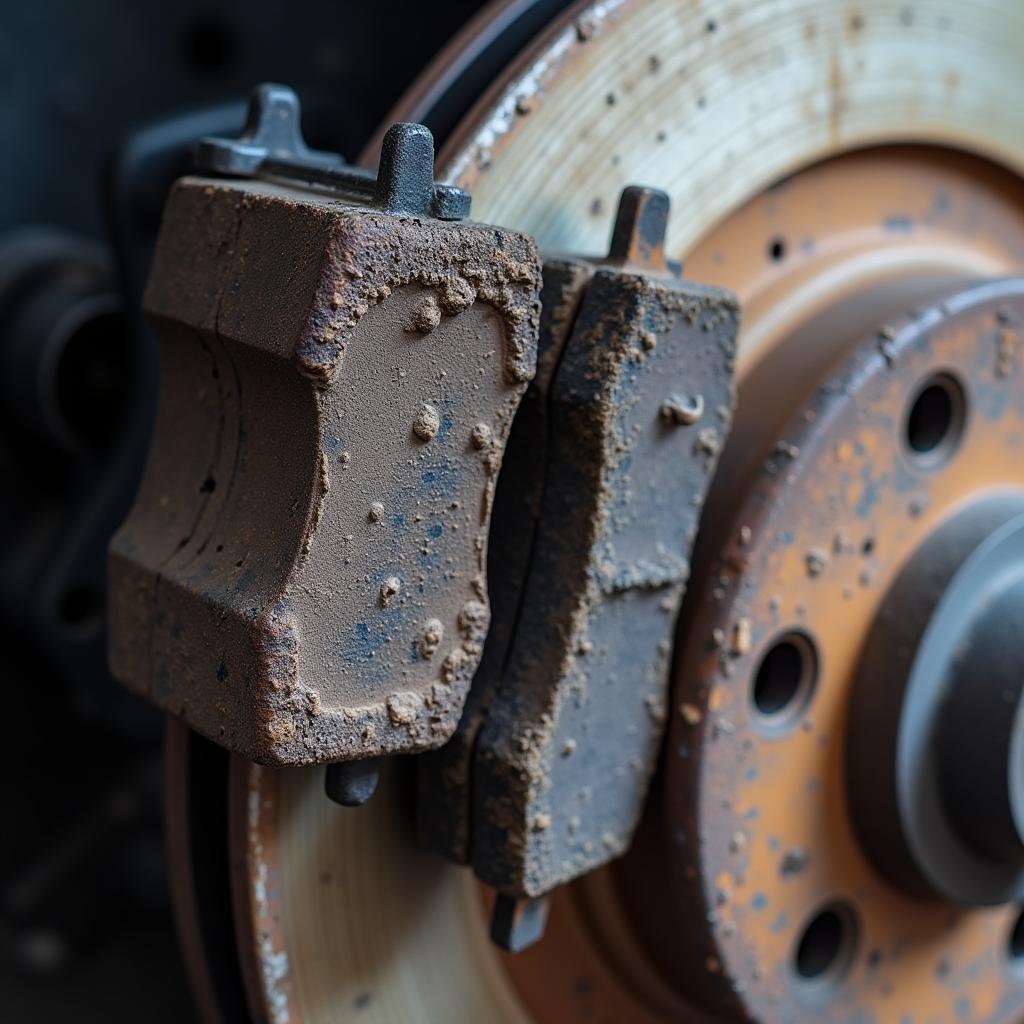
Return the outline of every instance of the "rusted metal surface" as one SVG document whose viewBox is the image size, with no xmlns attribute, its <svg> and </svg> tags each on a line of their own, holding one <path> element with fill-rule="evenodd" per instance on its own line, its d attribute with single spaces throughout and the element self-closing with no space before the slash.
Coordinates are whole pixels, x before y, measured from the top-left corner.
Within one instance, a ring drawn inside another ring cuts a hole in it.
<svg viewBox="0 0 1024 1024">
<path fill-rule="evenodd" d="M 396 992 L 409 992 L 400 1014 L 404 1019 L 522 1020 L 503 1013 L 487 957 L 472 959 L 472 979 L 494 985 L 486 1011 L 460 988 L 460 1009 L 452 1009 L 426 981 L 440 970 L 446 979 L 465 956 L 445 947 L 443 968 L 431 959 L 411 987 L 387 986 L 377 975 L 381 965 L 401 964 L 404 971 L 443 935 L 487 947 L 485 926 L 476 918 L 489 912 L 490 900 L 461 904 L 446 886 L 461 874 L 421 860 L 408 846 L 407 800 L 384 789 L 366 809 L 338 814 L 321 797 L 323 772 L 293 774 L 266 771 L 240 763 L 251 783 L 235 800 L 244 821 L 247 808 L 258 807 L 262 829 L 239 840 L 250 843 L 251 894 L 264 902 L 245 951 L 258 957 L 268 1001 L 278 999 L 286 975 L 292 1019 L 317 1020 L 329 1012 L 343 1017 L 356 1006 L 366 1019 L 394 1020 Z M 883 150 L 855 155 L 811 169 L 760 198 L 687 255 L 687 272 L 706 280 L 716 277 L 741 292 L 747 337 L 761 339 L 773 309 L 791 302 L 783 289 L 796 277 L 804 295 L 824 266 L 831 274 L 837 249 L 852 246 L 851 265 L 861 266 L 866 247 L 880 263 L 882 278 L 905 261 L 904 252 L 955 250 L 968 259 L 1006 267 L 1024 256 L 1014 245 L 1022 231 L 1019 207 L 991 167 L 932 151 Z M 636 926 L 621 915 L 631 903 L 618 895 L 623 874 L 649 873 L 657 905 L 668 906 L 667 871 L 637 858 L 636 842 L 629 856 L 554 893 L 544 941 L 514 956 L 501 955 L 502 972 L 513 979 L 532 1019 L 543 1021 L 589 1020 L 670 1021 L 723 1018 L 721 1011 L 701 1017 L 684 995 L 664 988 L 688 984 L 710 965 L 673 959 L 664 975 L 654 976 L 635 938 L 653 930 L 649 914 Z M 738 412 L 769 423 L 802 380 L 818 377 L 824 344 L 834 344 L 830 328 L 813 332 L 814 346 L 793 347 L 787 373 L 754 378 Z M 714 519 L 727 535 L 743 493 L 733 474 Z M 743 452 L 771 448 L 786 431 L 751 427 L 738 443 Z M 411 920 L 418 940 L 367 949 L 367 922 L 406 938 Z M 661 951 L 677 951 L 681 927 L 707 928 L 703 917 L 679 918 L 671 914 Z M 717 581 L 710 574 L 690 582 L 691 597 L 709 599 Z M 770 260 L 769 243 L 788 229 L 787 259 Z M 906 216 L 910 229 L 890 230 L 883 219 L 895 210 Z M 849 305 L 825 323 L 844 328 L 851 318 Z M 918 905 L 898 900 L 893 906 L 909 920 Z M 804 1011 L 805 1019 L 829 1018 L 817 1003 Z M 305 957 L 299 952 L 314 933 L 317 956 Z M 899 1021 L 896 1006 L 875 1016 L 882 1022 Z M 937 1020 L 956 1020 L 955 1007 L 949 1002 Z M 263 932 L 280 927 L 272 945 L 263 945 Z M 294 839 L 277 850 L 278 837 L 291 829 Z M 878 308 L 870 293 L 855 308 Z M 843 638 L 846 619 L 836 618 L 836 635 Z M 377 823 L 369 840 L 366 814 Z M 806 250 L 793 244 L 793 238 L 809 240 Z M 883 259 L 889 249 L 901 258 Z M 937 984 L 940 971 L 924 983 Z M 799 866 L 799 853 L 787 863 Z M 720 977 L 720 963 L 709 966 Z"/>
<path fill-rule="evenodd" d="M 969 512 L 1024 502 L 1020 448 L 1024 419 L 1020 396 L 1024 282 L 1014 279 L 981 285 L 879 328 L 815 394 L 778 437 L 727 525 L 728 540 L 710 572 L 714 593 L 695 609 L 683 636 L 666 755 L 663 834 L 664 876 L 676 898 L 667 911 L 663 895 L 646 908 L 675 938 L 658 954 L 692 1000 L 715 1015 L 754 1019 L 818 1019 L 827 1006 L 837 1020 L 851 1008 L 880 1021 L 910 1019 L 1013 1021 L 1024 1011 L 1024 995 L 1014 979 L 1016 904 L 976 909 L 944 892 L 925 900 L 893 888 L 867 854 L 850 812 L 846 786 L 859 786 L 858 812 L 885 818 L 893 801 L 908 805 L 885 787 L 889 702 L 870 702 L 856 684 L 867 639 L 896 607 L 887 595 L 929 543 L 951 544 L 947 530 Z M 908 649 L 897 643 L 875 650 L 874 668 L 891 679 L 891 695 L 902 695 Z M 944 587 L 938 567 L 922 588 L 914 622 L 932 606 Z M 918 404 L 928 388 L 953 380 L 959 399 Z M 938 856 L 943 834 L 931 832 L 928 857 Z M 1006 870 L 990 858 L 987 887 Z M 936 669 L 940 683 L 954 663 Z"/>
<path fill-rule="evenodd" d="M 465 190 L 433 181 L 433 136 L 425 126 L 412 123 L 393 124 L 381 142 L 378 173 L 347 165 L 338 154 L 310 150 L 302 139 L 298 96 L 288 87 L 266 82 L 256 88 L 251 98 L 246 127 L 240 139 L 204 138 L 197 145 L 196 159 L 198 170 L 208 173 L 247 178 L 263 177 L 318 185 L 350 200 L 367 202 L 386 213 L 460 220 L 468 216 L 471 198 Z"/>
<path fill-rule="evenodd" d="M 178 183 L 169 201 L 146 303 L 161 346 L 162 390 L 155 438 L 139 499 L 111 547 L 111 662 L 123 682 L 229 749 L 267 763 L 294 764 L 352 759 L 438 746 L 455 728 L 490 618 L 484 574 L 492 492 L 511 418 L 534 370 L 540 269 L 533 243 L 520 234 L 477 224 L 394 216 L 317 193 L 264 182 L 189 178 Z"/>
<path fill-rule="evenodd" d="M 620 198 L 608 255 L 606 262 L 635 272 L 661 275 L 678 272 L 678 266 L 670 267 L 665 252 L 665 238 L 669 217 L 669 198 L 667 194 L 656 189 L 626 188 Z"/>
<path fill-rule="evenodd" d="M 435 755 L 421 791 L 421 830 L 431 845 L 471 859 L 476 874 L 508 897 L 537 896 L 621 853 L 629 843 L 654 766 L 663 726 L 671 632 L 688 571 L 688 556 L 703 495 L 731 417 L 733 345 L 737 326 L 737 307 L 726 293 L 683 283 L 667 272 L 662 248 L 669 205 L 663 193 L 631 188 L 623 196 L 611 254 L 606 266 L 555 260 L 546 263 L 541 371 L 528 418 L 516 430 L 509 469 L 517 474 L 504 477 L 496 521 L 513 525 L 508 538 L 495 533 L 495 551 L 516 553 L 495 568 L 513 630 L 491 637 L 471 708 L 454 746 Z M 440 791 L 442 815 L 435 819 L 430 794 Z"/>
</svg>

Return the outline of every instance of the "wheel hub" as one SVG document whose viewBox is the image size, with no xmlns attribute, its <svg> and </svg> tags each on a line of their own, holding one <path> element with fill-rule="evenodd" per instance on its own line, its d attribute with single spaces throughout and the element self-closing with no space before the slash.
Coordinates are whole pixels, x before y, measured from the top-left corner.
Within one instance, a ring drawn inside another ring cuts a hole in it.
<svg viewBox="0 0 1024 1024">
<path fill-rule="evenodd" d="M 969 906 L 990 905 L 1019 900 L 1024 892 L 1024 822 L 1021 791 L 1024 784 L 1024 724 L 1020 646 L 1024 592 L 1024 506 L 1019 498 L 1003 497 L 969 507 L 936 530 L 913 557 L 892 586 L 869 637 L 855 687 L 848 736 L 847 770 L 851 808 L 859 835 L 879 872 L 909 893 Z"/>
</svg>

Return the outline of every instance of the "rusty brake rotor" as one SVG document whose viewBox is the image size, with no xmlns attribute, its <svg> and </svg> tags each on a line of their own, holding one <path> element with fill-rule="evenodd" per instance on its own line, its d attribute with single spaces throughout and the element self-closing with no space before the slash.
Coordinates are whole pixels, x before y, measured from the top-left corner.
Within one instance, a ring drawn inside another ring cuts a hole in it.
<svg viewBox="0 0 1024 1024">
<path fill-rule="evenodd" d="M 270 1019 L 280 1006 L 306 1022 L 357 1013 L 387 1021 L 409 986 L 402 1019 L 534 1019 L 692 1020 L 705 1014 L 775 1020 L 874 1012 L 878 1020 L 900 1020 L 907 1006 L 938 1019 L 1007 1020 L 1016 1010 L 1010 911 L 970 910 L 899 894 L 864 853 L 853 821 L 845 818 L 843 713 L 859 678 L 852 670 L 830 687 L 837 658 L 854 664 L 886 588 L 917 548 L 906 536 L 895 549 L 880 530 L 870 550 L 836 554 L 831 533 L 787 568 L 779 613 L 793 614 L 805 590 L 803 623 L 829 611 L 828 642 L 790 622 L 780 664 L 801 665 L 798 706 L 809 693 L 810 731 L 799 715 L 777 735 L 748 734 L 766 753 L 753 780 L 735 766 L 744 734 L 682 658 L 661 805 L 679 820 L 654 832 L 669 866 L 652 870 L 638 851 L 555 896 L 545 942 L 497 968 L 479 949 L 483 934 L 463 885 L 417 857 L 394 812 L 397 784 L 384 787 L 389 800 L 346 815 L 319 799 L 322 775 L 305 769 L 281 774 L 236 762 L 232 842 L 242 871 L 236 906 L 253 1003 Z M 547 49 L 536 50 L 535 79 L 522 79 L 468 121 L 448 160 L 450 179 L 471 187 L 481 216 L 527 229 L 548 245 L 570 240 L 599 249 L 611 195 L 639 163 L 670 190 L 683 218 L 670 246 L 694 278 L 736 289 L 749 324 L 740 344 L 740 430 L 724 456 L 684 619 L 684 638 L 724 645 L 691 652 L 723 675 L 721 686 L 745 693 L 773 642 L 752 614 L 738 614 L 744 576 L 715 564 L 723 538 L 730 565 L 744 525 L 745 557 L 762 544 L 745 509 L 747 472 L 770 450 L 780 495 L 817 450 L 804 398 L 858 336 L 869 359 L 885 363 L 893 314 L 960 280 L 1020 267 L 1022 227 L 1015 179 L 979 161 L 934 150 L 857 152 L 806 169 L 824 154 L 893 138 L 923 138 L 1012 156 L 1003 122 L 977 130 L 955 95 L 870 68 L 892 89 L 885 111 L 868 104 L 852 73 L 855 60 L 877 58 L 869 43 L 908 28 L 893 12 L 871 10 L 854 19 L 841 4 L 789 11 L 772 22 L 781 39 L 798 22 L 814 70 L 835 37 L 847 41 L 831 68 L 831 109 L 817 110 L 813 87 L 788 136 L 776 124 L 801 98 L 763 113 L 777 65 L 738 57 L 763 48 L 764 32 L 742 31 L 746 15 L 715 6 L 712 17 L 684 17 L 670 5 L 611 4 L 584 14 Z M 968 474 L 958 477 L 976 421 L 969 416 L 955 457 L 928 477 L 932 501 L 915 517 L 906 508 L 890 520 L 921 541 L 957 503 L 951 495 L 983 497 L 995 458 L 967 457 Z M 974 52 L 973 28 L 948 47 L 929 12 L 914 12 L 924 68 L 940 77 L 949 55 Z M 804 845 L 750 818 L 756 792 L 769 792 L 792 825 L 816 830 Z M 790 789 L 782 752 L 788 742 L 825 760 L 817 798 L 794 773 Z M 473 965 L 459 1001 L 436 981 L 441 933 L 451 938 L 450 958 Z M 755 68 L 766 88 L 716 89 L 714 54 L 727 47 L 736 78 Z M 740 138 L 739 105 L 754 118 L 744 154 L 714 133 L 700 110 L 733 104 L 715 123 Z M 803 176 L 821 184 L 817 205 L 781 213 Z M 866 586 L 855 575 L 849 600 L 828 585 L 839 566 L 877 572 Z M 646 870 L 667 917 L 632 895 L 630 879 Z M 685 825 L 704 856 L 678 860 L 676 843 Z M 736 213 L 735 205 L 775 177 L 799 170 Z M 832 414 L 812 426 L 823 431 L 843 419 L 841 395 L 833 395 Z M 677 758 L 677 747 L 707 734 L 697 758 Z M 829 485 L 802 480 L 824 509 Z M 844 327 L 833 338 L 822 325 L 822 309 Z M 914 405 L 916 381 L 906 382 L 899 409 Z M 587 156 L 559 178 L 575 147 Z M 883 910 L 890 915 L 891 934 L 874 930 Z M 615 125 L 607 133 L 584 99 Z M 696 799 L 697 811 L 685 822 L 680 807 Z M 657 102 L 658 90 L 672 91 L 671 109 Z M 900 427 L 886 435 L 896 458 Z M 835 303 L 838 279 L 849 302 Z"/>
</svg>

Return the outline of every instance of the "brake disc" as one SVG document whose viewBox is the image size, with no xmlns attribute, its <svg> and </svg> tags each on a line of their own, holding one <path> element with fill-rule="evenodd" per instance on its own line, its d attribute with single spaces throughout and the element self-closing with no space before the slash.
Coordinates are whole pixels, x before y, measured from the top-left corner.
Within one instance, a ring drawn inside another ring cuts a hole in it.
<svg viewBox="0 0 1024 1024">
<path fill-rule="evenodd" d="M 840 716 L 859 682 L 849 672 L 809 685 L 801 667 L 792 733 L 764 738 L 750 725 L 767 762 L 735 769 L 744 733 L 688 667 L 695 658 L 725 672 L 733 695 L 751 692 L 774 637 L 749 614 L 724 614 L 739 583 L 735 547 L 763 542 L 744 514 L 749 479 L 769 454 L 780 493 L 830 438 L 809 395 L 848 348 L 859 344 L 878 371 L 896 369 L 906 351 L 895 317 L 959 282 L 1011 272 L 1024 265 L 1024 222 L 1016 177 L 980 158 L 995 155 L 1010 172 L 1024 165 L 1018 109 L 1002 100 L 1023 28 L 1013 4 L 966 12 L 957 5 L 852 8 L 842 3 L 685 7 L 664 3 L 583 6 L 538 44 L 464 123 L 441 156 L 447 180 L 472 190 L 475 216 L 532 233 L 546 249 L 602 252 L 620 188 L 636 179 L 666 189 L 675 210 L 667 251 L 686 260 L 687 276 L 735 290 L 744 310 L 737 423 L 710 497 L 684 613 L 667 766 L 678 781 L 657 799 L 632 854 L 555 896 L 544 942 L 514 958 L 499 958 L 485 943 L 486 902 L 468 877 L 413 850 L 406 827 L 397 765 L 373 804 L 345 813 L 322 800 L 322 771 L 303 769 L 280 773 L 234 761 L 232 843 L 239 872 L 235 908 L 252 1012 L 265 1020 L 475 1020 L 674 1020 L 731 1015 L 770 1021 L 873 1012 L 879 1021 L 927 1011 L 932 1019 L 1009 1020 L 1018 1003 L 1010 913 L 943 907 L 945 932 L 876 935 L 877 915 L 937 922 L 940 915 L 890 891 L 865 859 L 829 857 L 835 840 L 859 850 L 835 768 L 813 801 L 784 774 L 788 739 L 837 762 L 846 730 L 803 698 L 811 691 Z M 905 560 L 886 545 L 887 529 L 839 541 L 830 534 L 801 545 L 779 600 L 793 637 L 789 664 L 854 659 L 863 632 L 832 628 L 825 641 L 790 628 L 817 610 L 811 596 L 800 619 L 798 590 L 844 599 L 827 574 L 855 566 L 850 600 L 865 618 Z M 972 326 L 979 365 L 960 369 L 970 407 L 979 375 L 999 366 L 999 329 L 990 308 L 984 328 Z M 758 825 L 740 796 L 774 785 L 786 828 Z M 943 500 L 910 514 L 914 494 L 902 494 L 901 522 L 937 528 Z M 911 373 L 891 398 L 893 410 L 914 407 L 921 378 Z M 950 493 L 967 495 L 987 487 L 980 462 L 970 481 L 951 475 Z M 728 767 L 732 795 L 703 773 L 715 755 Z M 932 148 L 869 149 L 892 140 L 927 144 Z M 665 958 L 684 933 L 690 956 Z M 904 437 L 895 422 L 885 441 L 899 451 Z M 677 855 L 680 827 L 695 854 Z M 808 468 L 811 496 L 827 493 Z M 833 406 L 857 417 L 840 393 Z M 756 871 L 740 869 L 757 851 Z M 795 440 L 790 421 L 809 434 Z"/>
</svg>

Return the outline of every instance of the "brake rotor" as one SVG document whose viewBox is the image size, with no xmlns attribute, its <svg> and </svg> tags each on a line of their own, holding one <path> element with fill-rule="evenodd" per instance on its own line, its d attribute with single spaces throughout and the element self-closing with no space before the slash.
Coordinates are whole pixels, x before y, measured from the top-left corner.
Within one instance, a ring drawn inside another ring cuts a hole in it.
<svg viewBox="0 0 1024 1024">
<path fill-rule="evenodd" d="M 828 3 L 695 6 L 665 2 L 582 5 L 527 53 L 457 130 L 442 159 L 447 178 L 473 191 L 475 216 L 533 233 L 544 248 L 604 251 L 617 192 L 635 180 L 667 189 L 675 209 L 670 254 L 685 259 L 687 276 L 736 290 L 746 314 L 740 354 L 740 424 L 726 453 L 707 519 L 734 533 L 703 532 L 685 616 L 714 616 L 730 600 L 736 577 L 719 582 L 714 564 L 721 541 L 733 542 L 746 522 L 736 504 L 749 470 L 781 441 L 782 481 L 821 448 L 794 440 L 785 426 L 843 351 L 952 281 L 1007 273 L 1024 266 L 1024 215 L 1015 170 L 1024 167 L 1024 111 L 1004 100 L 1004 85 L 1016 73 L 1022 14 L 1011 2 L 969 12 L 947 1 L 926 7 Z M 958 919 L 936 940 L 897 947 L 896 938 L 877 931 L 881 960 L 858 940 L 848 973 L 793 987 L 793 961 L 802 931 L 838 897 L 853 907 L 858 935 L 875 937 L 875 919 L 849 895 L 881 905 L 887 888 L 853 851 L 842 862 L 842 889 L 826 872 L 830 847 L 816 848 L 785 889 L 776 873 L 798 839 L 762 854 L 750 824 L 735 825 L 738 799 L 786 775 L 768 756 L 757 779 L 735 778 L 736 797 L 706 796 L 707 771 L 672 752 L 716 722 L 687 668 L 689 653 L 680 661 L 680 700 L 666 761 L 671 780 L 689 766 L 669 796 L 696 804 L 708 837 L 725 836 L 706 881 L 701 858 L 648 874 L 657 892 L 683 902 L 670 941 L 707 955 L 665 959 L 661 915 L 618 898 L 650 864 L 639 852 L 556 895 L 545 941 L 513 959 L 486 944 L 486 902 L 469 876 L 414 849 L 398 766 L 369 806 L 345 812 L 323 800 L 320 770 L 277 772 L 234 761 L 231 792 L 236 924 L 252 1014 L 269 1021 L 380 1020 L 694 1020 L 736 1015 L 768 1020 L 874 1011 L 883 1021 L 920 998 L 937 1021 L 963 1012 L 948 993 L 972 997 L 970 1019 L 1004 1020 L 1012 1005 L 988 1005 L 1003 983 L 964 982 L 979 955 L 993 979 L 1003 965 L 1010 911 L 934 912 L 894 895 L 890 904 L 923 921 Z M 747 615 L 685 628 L 705 641 L 717 627 L 743 655 L 727 660 L 737 694 L 766 642 Z M 880 566 L 891 539 L 879 530 L 875 549 L 841 557 L 878 562 L 876 579 L 839 607 L 857 607 L 865 620 L 899 560 Z M 839 826 L 838 741 L 827 748 L 830 769 L 816 800 L 830 799 L 828 843 L 856 845 L 849 822 Z M 923 529 L 951 508 L 936 475 L 931 503 L 914 518 L 901 505 L 901 529 Z M 779 607 L 794 616 L 799 591 L 823 580 L 807 576 L 806 559 L 789 573 Z M 920 142 L 998 158 L 1006 169 L 938 148 L 864 149 L 892 140 Z M 764 861 L 764 891 L 753 889 L 754 867 L 743 873 L 743 894 L 730 868 L 755 850 Z M 855 653 L 853 634 L 833 629 L 838 654 L 820 654 L 820 667 Z M 980 465 L 948 489 L 968 495 L 985 487 Z M 810 801 L 780 806 L 797 836 Z M 701 748 L 701 757 L 733 749 L 734 730 Z M 942 944 L 959 939 L 947 973 L 935 974 Z M 788 929 L 773 934 L 768 914 L 786 909 Z M 799 725 L 794 739 L 817 752 L 816 735 Z M 811 722 L 841 735 L 815 702 Z M 828 707 L 838 716 L 846 690 L 839 683 Z M 672 851 L 676 827 L 654 823 Z M 899 551 L 905 561 L 914 540 L 901 534 Z M 895 976 L 899 964 L 911 964 L 909 982 Z M 703 920 L 684 916 L 711 901 Z M 702 646 L 692 656 L 718 658 Z M 819 676 L 816 703 L 827 693 Z"/>
<path fill-rule="evenodd" d="M 820 1017 L 832 1004 L 844 1013 L 869 1008 L 879 1020 L 900 1021 L 907 1008 L 934 1000 L 936 1020 L 957 1019 L 949 995 L 960 987 L 926 971 L 903 978 L 896 969 L 878 981 L 887 997 L 871 1007 L 866 992 L 802 983 L 793 963 L 803 931 L 828 904 L 824 897 L 800 916 L 798 887 L 788 883 L 776 892 L 781 861 L 799 876 L 810 851 L 797 843 L 766 855 L 768 881 L 750 870 L 742 896 L 728 872 L 750 852 L 751 824 L 742 817 L 758 794 L 780 792 L 779 813 L 806 827 L 851 834 L 842 781 L 842 728 L 828 797 L 835 812 L 826 819 L 764 772 L 747 780 L 737 768 L 736 723 L 708 712 L 709 695 L 699 691 L 705 665 L 723 661 L 734 691 L 750 690 L 766 643 L 752 616 L 730 612 L 732 595 L 751 585 L 737 567 L 752 564 L 757 517 L 748 509 L 779 506 L 780 518 L 828 508 L 836 478 L 814 465 L 803 479 L 805 492 L 783 507 L 782 496 L 836 417 L 863 415 L 842 387 L 825 387 L 828 414 L 811 403 L 845 358 L 874 361 L 892 374 L 900 319 L 910 308 L 963 287 L 980 273 L 1010 272 L 1024 261 L 1024 224 L 1017 180 L 992 166 L 946 151 L 897 147 L 859 151 L 809 167 L 742 207 L 698 244 L 687 258 L 687 272 L 701 280 L 719 280 L 740 296 L 745 315 L 737 421 L 707 503 L 677 645 L 677 697 L 661 782 L 670 810 L 664 817 L 656 795 L 640 842 L 610 871 L 585 878 L 562 896 L 561 916 L 549 926 L 548 941 L 509 960 L 508 968 L 540 1020 L 564 991 L 558 1012 L 583 1021 L 595 1005 L 618 1004 L 626 990 L 632 999 L 621 1019 L 694 1020 L 705 1010 L 714 1019 L 788 1020 Z M 765 611 L 814 605 L 818 590 L 833 589 L 841 610 L 825 609 L 832 622 L 819 657 L 832 665 L 831 644 L 855 661 L 867 637 L 847 633 L 847 600 L 860 601 L 868 623 L 886 591 L 878 560 L 896 555 L 887 534 L 906 518 L 918 532 L 904 542 L 913 550 L 943 516 L 934 479 L 910 493 L 905 478 L 874 481 L 903 512 L 841 540 L 863 560 L 850 599 L 807 566 L 830 566 L 839 528 L 798 554 L 796 569 L 765 596 Z M 956 471 L 960 460 L 945 467 L 946 502 L 973 502 L 979 491 L 1015 485 L 1010 428 L 999 449 L 988 452 L 976 480 Z M 1000 374 L 996 324 L 990 320 L 960 340 L 975 361 L 964 373 L 974 383 Z M 761 925 L 774 945 L 774 958 L 723 958 L 716 943 Z M 899 460 L 902 417 L 922 381 L 911 375 L 897 396 L 888 454 Z M 743 811 L 732 792 L 706 793 L 714 755 L 723 758 L 716 771 L 745 788 Z M 1004 975 L 1007 934 L 991 932 L 985 951 L 996 979 Z M 838 677 L 833 712 L 843 722 L 855 677 Z M 729 917 L 745 901 L 760 907 L 770 888 L 776 910 Z M 588 977 L 588 997 L 574 997 L 564 975 L 569 961 L 573 977 Z M 706 875 L 700 873 L 701 836 L 717 831 L 722 842 L 708 847 Z M 957 938 L 946 936 L 950 961 L 964 957 Z M 860 962 L 875 962 L 876 950 L 859 945 Z M 907 961 L 916 965 L 925 954 L 911 942 Z M 1014 377 L 997 378 L 1006 395 L 1014 395 Z M 921 936 L 938 917 L 925 906 Z M 704 748 L 694 743 L 705 731 L 718 737 Z M 812 650 L 795 631 L 796 654 Z M 831 845 L 816 858 L 820 866 L 830 862 Z"/>
</svg>

